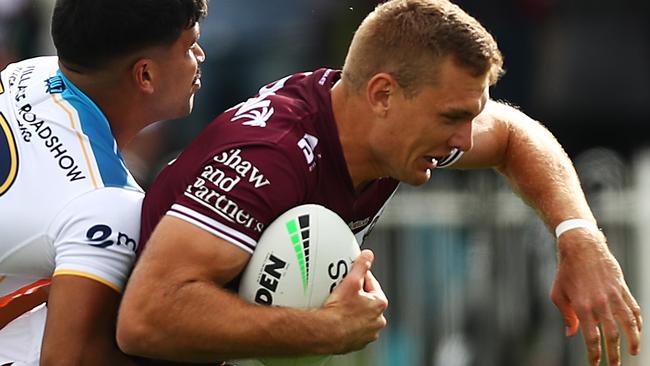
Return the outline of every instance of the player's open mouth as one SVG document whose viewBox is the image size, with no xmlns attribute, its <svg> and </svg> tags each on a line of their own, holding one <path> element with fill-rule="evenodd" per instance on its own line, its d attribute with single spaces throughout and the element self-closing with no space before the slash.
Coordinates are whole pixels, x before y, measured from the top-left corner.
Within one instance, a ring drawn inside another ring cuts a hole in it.
<svg viewBox="0 0 650 366">
<path fill-rule="evenodd" d="M 192 85 L 197 87 L 197 89 L 200 89 L 201 85 L 201 70 L 199 69 L 196 74 L 193 80 Z"/>
<path fill-rule="evenodd" d="M 436 167 L 438 163 L 439 159 L 433 156 L 426 155 L 424 158 L 427 162 L 429 166 L 427 166 L 427 168 L 432 169 Z"/>
</svg>

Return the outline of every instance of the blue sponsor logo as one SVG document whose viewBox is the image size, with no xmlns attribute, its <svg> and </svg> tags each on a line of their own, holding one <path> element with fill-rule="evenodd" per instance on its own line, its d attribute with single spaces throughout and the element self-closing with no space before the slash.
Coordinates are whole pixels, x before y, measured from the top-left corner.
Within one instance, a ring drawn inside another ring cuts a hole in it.
<svg viewBox="0 0 650 366">
<path fill-rule="evenodd" d="M 116 240 L 112 239 L 113 230 L 108 225 L 102 224 L 97 224 L 90 228 L 86 233 L 86 237 L 90 245 L 101 248 L 105 248 L 114 245 L 123 246 L 133 251 L 137 251 L 137 242 L 126 234 L 119 232 L 118 231 Z"/>
<path fill-rule="evenodd" d="M 65 85 L 61 77 L 57 75 L 50 78 L 45 81 L 46 83 L 46 92 L 50 94 L 60 94 L 64 92 L 65 90 Z"/>
</svg>

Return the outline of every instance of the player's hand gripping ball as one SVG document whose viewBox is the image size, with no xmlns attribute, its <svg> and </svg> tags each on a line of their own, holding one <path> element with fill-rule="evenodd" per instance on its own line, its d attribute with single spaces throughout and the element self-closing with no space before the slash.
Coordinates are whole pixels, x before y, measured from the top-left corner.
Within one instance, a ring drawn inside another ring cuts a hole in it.
<svg viewBox="0 0 650 366">
<path fill-rule="evenodd" d="M 321 306 L 334 288 L 350 270 L 352 262 L 360 253 L 359 245 L 353 233 L 342 219 L 335 213 L 319 205 L 308 204 L 293 208 L 281 215 L 267 227 L 259 241 L 249 263 L 245 269 L 240 284 L 239 295 L 249 301 L 264 305 L 281 306 L 300 308 L 316 308 Z M 259 360 L 267 366 L 311 366 L 322 365 L 332 356 L 309 356 L 294 358 L 268 358 Z"/>
</svg>

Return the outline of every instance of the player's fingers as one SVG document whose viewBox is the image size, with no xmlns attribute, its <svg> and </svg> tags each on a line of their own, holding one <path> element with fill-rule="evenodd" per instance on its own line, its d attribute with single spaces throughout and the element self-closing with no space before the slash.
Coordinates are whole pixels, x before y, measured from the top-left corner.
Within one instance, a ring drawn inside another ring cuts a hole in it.
<svg viewBox="0 0 650 366">
<path fill-rule="evenodd" d="M 576 334 L 580 325 L 580 321 L 575 311 L 566 297 L 562 295 L 560 295 L 554 291 L 551 295 L 551 299 L 562 315 L 565 325 L 565 336 L 572 336 Z"/>
<path fill-rule="evenodd" d="M 601 320 L 601 328 L 605 343 L 605 347 L 609 366 L 620 366 L 620 336 L 617 325 L 611 313 L 608 310 L 605 314 L 601 314 L 600 318 Z"/>
<path fill-rule="evenodd" d="M 355 261 L 359 261 L 362 259 L 368 260 L 370 267 L 374 261 L 374 253 L 369 249 L 362 249 L 359 255 Z"/>
<path fill-rule="evenodd" d="M 355 260 L 349 273 L 338 286 L 335 287 L 334 291 L 359 291 L 363 289 L 366 276 L 366 273 L 370 270 L 374 257 L 373 252 L 367 249 L 364 249 Z"/>
<path fill-rule="evenodd" d="M 382 289 L 380 284 L 374 276 L 371 271 L 366 272 L 366 277 L 364 285 L 364 291 L 368 292 L 368 293 L 373 295 L 380 303 L 382 308 L 382 312 L 387 308 L 388 304 L 388 300 L 385 294 Z"/>
<path fill-rule="evenodd" d="M 371 271 L 366 272 L 364 287 L 364 290 L 367 292 L 382 291 L 380 283 L 377 280 L 374 276 Z"/>
<path fill-rule="evenodd" d="M 580 317 L 581 327 L 586 347 L 590 364 L 595 366 L 600 363 L 601 353 L 601 334 L 596 321 L 592 314 L 588 313 Z"/>
<path fill-rule="evenodd" d="M 636 314 L 634 305 L 630 305 L 621 301 L 612 304 L 612 311 L 616 319 L 620 323 L 628 341 L 628 350 L 630 354 L 635 355 L 639 353 L 640 349 L 640 327 L 639 323 L 640 319 L 640 309 L 637 304 L 635 309 L 639 312 Z M 632 297 L 632 302 L 633 300 L 635 305 L 636 303 Z"/>
<path fill-rule="evenodd" d="M 623 297 L 624 301 L 632 312 L 635 319 L 636 324 L 639 334 L 642 330 L 643 326 L 643 321 L 641 313 L 641 309 L 634 297 L 631 294 L 627 288 L 623 293 Z"/>
</svg>

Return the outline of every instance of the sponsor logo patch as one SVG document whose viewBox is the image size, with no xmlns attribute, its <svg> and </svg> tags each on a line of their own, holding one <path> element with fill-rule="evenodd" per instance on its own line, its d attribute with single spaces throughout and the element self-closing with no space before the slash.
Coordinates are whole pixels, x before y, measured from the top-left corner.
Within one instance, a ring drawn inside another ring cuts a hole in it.
<svg viewBox="0 0 650 366">
<path fill-rule="evenodd" d="M 50 78 L 45 81 L 46 85 L 46 92 L 49 94 L 59 94 L 64 92 L 65 90 L 65 85 L 61 77 L 59 76 L 55 76 Z"/>
<path fill-rule="evenodd" d="M 274 113 L 274 109 L 271 105 L 271 101 L 266 98 L 273 95 L 280 89 L 283 88 L 286 82 L 291 76 L 288 76 L 272 84 L 263 87 L 258 91 L 258 96 L 251 98 L 237 106 L 238 108 L 230 122 L 240 121 L 243 125 L 255 127 L 266 127 L 266 123 Z"/>
<path fill-rule="evenodd" d="M 34 113 L 33 108 L 30 104 L 26 104 L 18 109 L 18 124 L 20 128 L 22 137 L 25 142 L 31 142 L 33 138 L 38 137 L 55 161 L 58 168 L 64 171 L 67 178 L 70 182 L 87 179 L 78 165 L 75 159 L 68 149 L 63 143 L 64 140 L 55 133 L 54 129 L 50 127 L 48 123 L 41 119 Z M 32 129 L 30 132 L 28 128 Z"/>
<path fill-rule="evenodd" d="M 232 149 L 227 152 L 223 152 L 213 158 L 215 162 L 220 163 L 234 170 L 240 177 L 245 179 L 257 189 L 269 184 L 270 182 L 259 169 L 250 162 L 245 160 L 241 156 L 241 149 Z M 228 187 L 231 189 L 239 182 L 239 178 L 238 180 Z M 218 169 L 216 170 L 225 175 L 225 174 Z M 223 183 L 227 184 L 229 183 L 225 182 Z"/>
<path fill-rule="evenodd" d="M 261 234 L 264 228 L 264 224 L 240 207 L 236 202 L 232 200 L 225 194 L 214 190 L 206 186 L 206 180 L 198 176 L 193 185 L 188 186 L 184 195 L 209 209 L 221 217 L 229 222 L 237 224 L 253 230 Z"/>
<path fill-rule="evenodd" d="M 0 113 L 0 197 L 9 190 L 15 180 L 17 175 L 19 159 L 18 158 L 18 153 L 15 139 L 7 121 L 2 113 Z"/>
<path fill-rule="evenodd" d="M 116 240 L 112 240 L 113 231 L 110 226 L 103 224 L 98 224 L 91 227 L 86 233 L 86 238 L 91 246 L 102 248 L 105 248 L 114 245 L 123 246 L 135 252 L 138 246 L 137 242 L 126 234 L 118 232 Z"/>
<path fill-rule="evenodd" d="M 309 134 L 305 134 L 303 138 L 298 141 L 297 146 L 302 150 L 306 160 L 307 164 L 311 165 L 314 161 L 315 157 L 315 150 L 317 145 L 319 141 L 316 137 Z"/>
<path fill-rule="evenodd" d="M 272 184 L 259 169 L 250 162 L 244 159 L 241 154 L 242 150 L 238 148 L 222 152 L 213 157 L 213 161 L 217 163 L 204 166 L 199 176 L 196 177 L 194 183 L 186 188 L 184 195 L 214 212 L 229 222 L 237 224 L 260 233 L 264 228 L 264 224 L 241 207 L 237 202 L 230 198 L 228 194 L 240 184 L 247 184 L 256 189 Z"/>
</svg>

